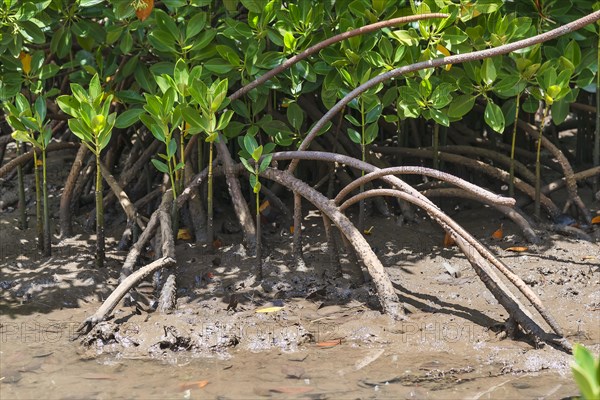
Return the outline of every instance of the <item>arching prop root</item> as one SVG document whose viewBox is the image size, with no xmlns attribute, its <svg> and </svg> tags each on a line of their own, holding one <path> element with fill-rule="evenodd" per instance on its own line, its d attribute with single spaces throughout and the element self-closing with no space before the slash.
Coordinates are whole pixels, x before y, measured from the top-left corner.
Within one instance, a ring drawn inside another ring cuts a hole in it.
<svg viewBox="0 0 600 400">
<path fill-rule="evenodd" d="M 169 190 L 163 194 L 163 198 L 160 206 L 153 214 L 150 219 L 145 230 L 130 251 L 124 264 L 120 279 L 120 283 L 117 287 L 92 316 L 86 318 L 78 328 L 77 332 L 81 335 L 89 333 L 93 327 L 107 318 L 123 297 L 125 297 L 129 291 L 147 277 L 162 268 L 169 268 L 176 265 L 173 234 L 171 226 L 170 216 L 170 212 L 172 201 L 172 192 Z M 131 272 L 143 247 L 153 235 L 157 227 L 159 221 L 160 222 L 162 241 L 163 257 L 160 258 L 142 267 L 135 272 Z M 164 302 L 168 306 L 170 302 Z"/>
<path fill-rule="evenodd" d="M 428 199 L 405 182 L 394 176 L 382 176 L 381 179 L 401 190 L 389 190 L 391 195 L 400 197 L 422 208 L 452 236 L 455 241 L 458 239 L 464 243 L 464 253 L 476 253 L 505 275 L 508 280 L 524 295 L 558 336 L 563 337 L 561 328 L 545 308 L 539 299 L 525 283 L 476 239 L 467 232 L 458 224 L 443 212 Z M 370 173 L 380 171 L 378 168 L 356 159 L 339 155 L 328 153 L 297 151 L 295 152 L 283 152 L 274 154 L 273 159 L 278 160 L 292 159 L 299 160 L 320 160 L 330 162 L 336 162 L 360 169 Z M 527 326 L 529 323 L 518 315 L 510 315 L 522 326 Z M 509 292 L 504 294 L 492 293 L 499 298 L 516 298 Z M 370 191 L 378 195 L 386 193 L 386 189 Z M 500 203 L 506 200 L 510 200 L 514 205 L 514 200 L 498 197 Z M 461 183 L 463 188 L 469 189 L 468 182 Z M 360 195 L 354 197 L 353 201 L 359 201 Z M 382 280 L 390 281 L 387 274 Z M 491 199 L 495 195 L 486 191 Z M 455 177 L 455 184 L 462 180 Z M 500 287 L 501 282 L 497 281 L 496 286 Z M 509 303 L 505 301 L 505 306 L 510 307 Z M 320 205 L 314 204 L 320 209 Z M 380 297 L 381 302 L 385 300 Z M 543 332 L 542 327 L 538 329 Z M 510 314 L 511 309 L 507 308 Z M 336 221 L 331 219 L 339 226 Z"/>
</svg>

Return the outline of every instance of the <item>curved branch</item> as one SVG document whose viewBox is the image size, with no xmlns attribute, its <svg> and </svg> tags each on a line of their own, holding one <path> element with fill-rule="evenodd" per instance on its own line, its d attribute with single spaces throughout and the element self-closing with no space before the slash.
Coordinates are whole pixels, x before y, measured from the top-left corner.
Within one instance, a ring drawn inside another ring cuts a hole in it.
<svg viewBox="0 0 600 400">
<path fill-rule="evenodd" d="M 455 176 L 447 173 L 425 167 L 413 166 L 404 166 L 400 167 L 393 167 L 377 170 L 361 177 L 355 180 L 340 191 L 334 200 L 338 205 L 344 197 L 356 188 L 378 178 L 387 175 L 410 174 L 424 175 L 448 182 L 465 190 L 472 193 L 478 198 L 485 199 L 488 203 L 510 206 L 515 205 L 515 200 L 512 198 L 500 196 Z"/>
<path fill-rule="evenodd" d="M 507 183 L 511 180 L 508 172 L 478 160 L 474 160 L 470 158 L 455 154 L 451 154 L 443 152 L 438 152 L 438 159 L 463 165 L 486 174 L 494 178 Z M 410 149 L 395 147 L 385 147 L 373 146 L 371 151 L 384 154 L 399 154 L 413 156 L 423 158 L 433 158 L 433 152 L 425 149 Z M 544 195 L 540 197 L 541 203 L 550 215 L 554 218 L 561 214 L 560 210 L 551 199 Z M 514 183 L 515 188 L 529 196 L 531 199 L 535 198 L 535 188 L 515 176 Z"/>
<path fill-rule="evenodd" d="M 303 151 L 307 149 L 311 141 L 315 138 L 317 134 L 333 116 L 339 112 L 351 101 L 367 90 L 383 82 L 410 72 L 447 65 L 479 60 L 508 53 L 553 39 L 579 29 L 600 19 L 600 10 L 579 19 L 547 32 L 522 40 L 493 48 L 468 53 L 449 56 L 445 57 L 416 63 L 391 70 L 371 79 L 350 92 L 339 101 L 316 123 L 300 145 L 299 150 Z M 297 165 L 297 161 L 293 159 L 288 168 L 288 172 L 293 172 Z"/>
<path fill-rule="evenodd" d="M 503 263 L 499 260 L 484 246 L 475 238 L 451 218 L 440 210 L 436 205 L 411 186 L 395 176 L 385 176 L 381 179 L 411 195 L 410 201 L 422 208 L 451 235 L 455 241 L 460 241 L 466 246 L 470 246 L 490 262 L 495 267 L 506 275 L 509 280 L 517 287 L 536 309 L 557 335 L 564 336 L 562 330 L 556 321 L 547 311 L 538 297 L 528 286 Z M 354 158 L 337 154 L 307 151 L 287 151 L 273 154 L 273 160 L 292 160 L 296 159 L 317 160 L 331 162 L 336 162 L 369 172 L 376 171 L 380 169 Z"/>
<path fill-rule="evenodd" d="M 424 195 L 429 198 L 434 197 L 457 197 L 477 201 L 482 201 L 502 213 L 513 221 L 521 230 L 528 241 L 533 244 L 538 244 L 542 241 L 532 228 L 529 221 L 517 209 L 493 203 L 464 190 L 456 188 L 438 188 L 434 189 L 428 189 L 421 192 Z"/>
<path fill-rule="evenodd" d="M 289 68 L 298 62 L 323 49 L 333 44 L 352 37 L 372 32 L 390 26 L 427 19 L 440 18 L 446 18 L 450 15 L 442 13 L 431 13 L 429 14 L 424 14 L 400 17 L 374 23 L 333 36 L 315 45 L 288 59 L 280 65 L 266 73 L 252 82 L 244 86 L 228 97 L 230 101 L 237 99 L 277 75 Z"/>
</svg>

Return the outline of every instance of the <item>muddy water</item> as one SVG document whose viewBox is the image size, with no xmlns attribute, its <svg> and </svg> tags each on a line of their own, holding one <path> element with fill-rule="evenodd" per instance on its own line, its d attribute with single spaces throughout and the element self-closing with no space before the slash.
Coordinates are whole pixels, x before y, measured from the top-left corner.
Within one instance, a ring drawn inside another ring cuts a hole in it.
<svg viewBox="0 0 600 400">
<path fill-rule="evenodd" d="M 277 398 L 344 398 L 447 399 L 538 398 L 560 399 L 578 394 L 565 366 L 568 358 L 554 349 L 547 352 L 532 349 L 524 344 L 503 342 L 502 348 L 481 342 L 465 347 L 462 340 L 453 350 L 449 334 L 440 334 L 433 330 L 426 335 L 397 335 L 398 343 L 382 340 L 369 342 L 349 339 L 330 347 L 307 343 L 294 352 L 275 350 L 256 352 L 237 348 L 213 357 L 193 358 L 187 352 L 175 353 L 167 350 L 159 359 L 133 359 L 118 355 L 104 355 L 94 357 L 68 338 L 88 309 L 67 309 L 53 312 L 51 320 L 47 315 L 34 313 L 12 318 L 3 310 L 1 320 L 0 395 L 1 399 L 107 399 L 130 398 L 150 399 L 205 398 L 235 399 L 268 397 Z M 531 354 L 525 364 L 546 363 L 539 373 L 512 372 L 510 359 L 512 354 Z M 406 342 L 414 343 L 413 351 L 406 351 Z"/>
</svg>

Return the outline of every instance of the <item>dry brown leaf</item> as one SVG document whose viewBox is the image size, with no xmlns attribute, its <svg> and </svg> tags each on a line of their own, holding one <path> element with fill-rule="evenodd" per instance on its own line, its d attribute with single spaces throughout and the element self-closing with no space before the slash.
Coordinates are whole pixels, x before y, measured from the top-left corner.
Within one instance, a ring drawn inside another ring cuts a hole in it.
<svg viewBox="0 0 600 400">
<path fill-rule="evenodd" d="M 334 347 L 341 344 L 342 342 L 342 338 L 338 338 L 336 339 L 335 339 L 319 342 L 315 345 L 318 347 L 323 348 L 329 348 Z"/>
<path fill-rule="evenodd" d="M 529 247 L 523 246 L 517 246 L 513 247 L 509 247 L 505 249 L 506 251 L 519 252 L 524 252 L 530 249 L 527 248 Z"/>
<path fill-rule="evenodd" d="M 598 216 L 593 217 L 591 222 L 593 223 L 591 224 L 600 224 L 600 215 Z"/>
<path fill-rule="evenodd" d="M 180 383 L 179 390 L 182 391 L 193 389 L 201 389 L 208 385 L 209 381 L 207 380 L 200 380 L 198 381 Z"/>
<path fill-rule="evenodd" d="M 452 247 L 452 246 L 456 245 L 456 243 L 452 237 L 448 232 L 446 232 L 444 237 L 443 246 L 447 248 L 448 247 Z"/>
<path fill-rule="evenodd" d="M 499 240 L 503 238 L 503 224 L 501 224 L 499 228 L 495 231 L 492 234 L 492 238 L 497 239 Z"/>
<path fill-rule="evenodd" d="M 214 249 L 218 249 L 222 247 L 223 246 L 223 242 L 219 239 L 215 239 L 212 244 L 212 245 Z"/>
</svg>

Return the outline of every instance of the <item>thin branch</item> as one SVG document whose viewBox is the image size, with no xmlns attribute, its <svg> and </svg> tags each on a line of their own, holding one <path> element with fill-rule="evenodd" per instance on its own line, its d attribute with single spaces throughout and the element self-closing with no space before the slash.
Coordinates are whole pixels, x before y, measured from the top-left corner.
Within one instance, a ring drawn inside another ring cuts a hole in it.
<svg viewBox="0 0 600 400">
<path fill-rule="evenodd" d="M 450 15 L 442 13 L 425 14 L 406 16 L 378 22 L 336 35 L 325 40 L 315 45 L 288 59 L 280 65 L 266 73 L 252 82 L 244 86 L 229 96 L 230 101 L 237 99 L 277 75 L 286 70 L 298 62 L 323 49 L 333 44 L 352 37 L 372 32 L 383 28 L 405 23 L 428 19 L 439 18 L 446 18 Z"/>
<path fill-rule="evenodd" d="M 299 150 L 302 151 L 306 150 L 311 142 L 333 116 L 339 112 L 351 101 L 369 89 L 383 82 L 408 73 L 430 68 L 434 68 L 452 64 L 456 64 L 483 59 L 505 54 L 551 40 L 571 32 L 582 28 L 600 19 L 600 10 L 579 19 L 547 32 L 526 39 L 489 49 L 463 54 L 454 55 L 436 59 L 429 60 L 405 66 L 389 71 L 371 79 L 350 92 L 339 101 L 316 123 L 300 145 Z M 288 172 L 293 172 L 297 165 L 298 161 L 293 160 L 288 167 Z"/>
</svg>

